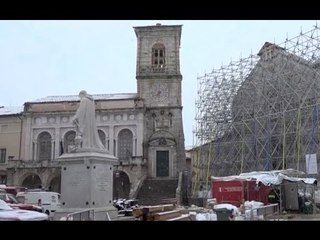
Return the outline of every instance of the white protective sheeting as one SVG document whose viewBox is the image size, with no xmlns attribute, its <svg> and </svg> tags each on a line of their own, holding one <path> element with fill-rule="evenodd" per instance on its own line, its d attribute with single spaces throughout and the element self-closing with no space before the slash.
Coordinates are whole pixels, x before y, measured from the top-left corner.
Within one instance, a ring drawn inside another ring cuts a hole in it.
<svg viewBox="0 0 320 240">
<path fill-rule="evenodd" d="M 304 174 L 303 172 L 292 169 L 289 169 L 285 170 L 263 171 L 256 171 L 247 173 L 243 173 L 239 175 L 228 176 L 224 177 L 211 177 L 212 180 L 228 181 L 239 180 L 245 180 L 247 181 L 252 180 L 256 180 L 257 183 L 260 182 L 267 186 L 272 185 L 277 185 L 281 184 L 283 180 L 286 180 L 294 182 L 295 181 L 302 181 L 307 184 L 315 184 L 317 180 L 314 178 L 304 178 L 292 177 L 295 175 L 300 175 Z"/>
</svg>

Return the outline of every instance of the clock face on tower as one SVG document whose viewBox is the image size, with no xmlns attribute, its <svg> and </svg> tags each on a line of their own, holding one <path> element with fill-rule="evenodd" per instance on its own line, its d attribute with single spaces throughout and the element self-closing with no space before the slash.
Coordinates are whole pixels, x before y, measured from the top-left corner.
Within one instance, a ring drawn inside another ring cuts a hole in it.
<svg viewBox="0 0 320 240">
<path fill-rule="evenodd" d="M 162 83 L 156 82 L 158 83 L 155 83 L 151 86 L 150 95 L 153 99 L 154 102 L 160 102 L 160 103 L 164 102 L 168 99 L 169 93 L 168 88 L 166 83 Z"/>
</svg>

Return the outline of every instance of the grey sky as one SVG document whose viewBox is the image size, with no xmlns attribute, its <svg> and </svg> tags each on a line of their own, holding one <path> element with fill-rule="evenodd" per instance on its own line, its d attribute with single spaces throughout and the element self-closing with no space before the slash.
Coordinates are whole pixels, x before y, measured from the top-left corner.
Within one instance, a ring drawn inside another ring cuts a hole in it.
<svg viewBox="0 0 320 240">
<path fill-rule="evenodd" d="M 245 58 L 251 53 L 256 54 L 266 41 L 278 43 L 284 42 L 287 36 L 292 38 L 299 34 L 301 29 L 305 32 L 311 30 L 316 23 L 316 20 L 294 20 L 287 21 L 263 20 L 218 20 L 202 21 L 136 20 L 130 20 L 115 21 L 111 20 L 43 21 L 0 21 L 0 79 L 1 85 L 0 106 L 22 106 L 24 102 L 35 100 L 46 96 L 69 95 L 77 95 L 79 91 L 84 89 L 91 94 L 114 93 L 133 93 L 137 91 L 135 75 L 136 59 L 136 38 L 133 27 L 140 26 L 154 25 L 158 23 L 165 24 L 182 24 L 181 53 L 181 71 L 183 76 L 182 87 L 184 132 L 187 146 L 191 146 L 193 142 L 193 129 L 195 113 L 195 102 L 197 91 L 197 76 L 202 76 L 206 72 L 210 72 L 213 68 L 218 69 L 222 64 L 227 65 L 231 60 L 236 61 L 241 56 Z"/>
</svg>

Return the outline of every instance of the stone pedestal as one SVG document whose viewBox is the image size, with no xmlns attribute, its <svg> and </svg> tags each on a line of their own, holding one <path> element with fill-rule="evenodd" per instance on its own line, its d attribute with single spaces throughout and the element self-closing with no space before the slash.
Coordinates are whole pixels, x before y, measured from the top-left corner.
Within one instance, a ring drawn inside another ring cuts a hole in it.
<svg viewBox="0 0 320 240">
<path fill-rule="evenodd" d="M 61 205 L 62 209 L 57 212 L 55 219 L 67 214 L 88 209 L 94 209 L 94 220 L 109 220 L 111 214 L 113 217 L 116 210 L 112 205 L 113 191 L 113 165 L 117 162 L 117 158 L 107 152 L 81 149 L 81 151 L 70 153 L 66 153 L 60 156 L 58 160 L 61 166 Z M 110 215 L 106 213 L 110 211 Z"/>
</svg>

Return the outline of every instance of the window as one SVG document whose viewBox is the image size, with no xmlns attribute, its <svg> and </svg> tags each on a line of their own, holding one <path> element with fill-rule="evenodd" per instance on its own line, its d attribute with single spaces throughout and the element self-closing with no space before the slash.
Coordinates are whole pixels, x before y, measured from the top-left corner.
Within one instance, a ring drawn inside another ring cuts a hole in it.
<svg viewBox="0 0 320 240">
<path fill-rule="evenodd" d="M 6 149 L 4 148 L 2 149 L 0 149 L 0 163 L 5 163 L 6 161 Z"/>
<path fill-rule="evenodd" d="M 76 135 L 75 131 L 70 131 L 66 133 L 64 137 L 64 147 L 63 152 L 70 152 L 73 147 L 75 147 L 75 142 L 74 140 Z"/>
<path fill-rule="evenodd" d="M 162 68 L 165 64 L 165 48 L 163 44 L 155 44 L 152 49 L 152 64 Z"/>
<path fill-rule="evenodd" d="M 101 142 L 106 149 L 106 137 L 105 133 L 101 130 L 98 130 L 98 134 Z"/>
<path fill-rule="evenodd" d="M 42 132 L 38 137 L 38 158 L 40 161 L 43 160 L 51 160 L 51 153 L 52 149 L 51 140 L 51 135 L 47 132 Z"/>
<path fill-rule="evenodd" d="M 124 160 L 129 161 L 130 157 L 131 159 L 133 148 L 133 135 L 131 131 L 127 129 L 126 129 L 119 131 L 118 140 L 118 156 L 119 160 Z"/>
<path fill-rule="evenodd" d="M 0 184 L 6 184 L 7 176 L 5 175 L 0 175 Z"/>
</svg>

